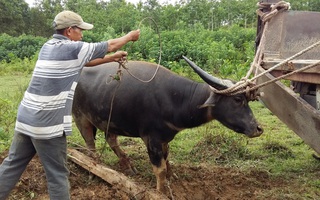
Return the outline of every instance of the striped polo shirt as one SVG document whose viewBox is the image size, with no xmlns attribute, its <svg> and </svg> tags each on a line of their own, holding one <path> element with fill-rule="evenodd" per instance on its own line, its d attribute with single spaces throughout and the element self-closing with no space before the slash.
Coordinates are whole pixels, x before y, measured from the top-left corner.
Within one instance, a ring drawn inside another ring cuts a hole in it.
<svg viewBox="0 0 320 200">
<path fill-rule="evenodd" d="M 73 41 L 62 35 L 58 34 L 54 34 L 52 39 L 46 42 L 41 49 L 30 83 L 19 106 L 16 123 L 15 130 L 37 139 L 48 139 L 62 136 L 64 131 L 67 136 L 71 134 L 72 121 L 71 112 L 74 93 L 81 71 L 85 64 L 94 59 L 99 58 L 103 58 L 107 52 L 107 42 L 95 43 L 88 43 L 80 41 Z"/>
</svg>

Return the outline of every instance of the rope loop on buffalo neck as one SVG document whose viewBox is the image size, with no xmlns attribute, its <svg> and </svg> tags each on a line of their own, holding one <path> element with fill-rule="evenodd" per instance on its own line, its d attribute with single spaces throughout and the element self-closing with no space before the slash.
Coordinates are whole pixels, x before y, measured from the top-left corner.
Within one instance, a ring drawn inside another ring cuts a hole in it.
<svg viewBox="0 0 320 200">
<path fill-rule="evenodd" d="M 283 75 L 266 82 L 256 85 L 256 80 L 262 76 L 288 63 L 292 60 L 301 55 L 320 45 L 320 41 L 306 48 L 292 56 L 275 65 L 262 73 L 258 74 L 258 68 L 261 64 L 263 55 L 262 56 L 262 51 L 264 48 L 265 40 L 266 42 L 265 32 L 268 26 L 269 20 L 277 14 L 282 11 L 290 9 L 290 4 L 283 1 L 281 1 L 276 4 L 271 4 L 273 5 L 261 3 L 258 5 L 263 8 L 267 8 L 266 6 L 272 7 L 270 13 L 264 13 L 258 8 L 257 13 L 261 18 L 261 20 L 265 23 L 261 37 L 261 40 L 256 52 L 254 60 L 246 76 L 244 77 L 238 82 L 233 86 L 223 90 L 218 90 L 213 88 L 214 92 L 216 93 L 228 95 L 234 95 L 242 93 L 246 93 L 248 100 L 255 100 L 259 94 L 257 94 L 257 89 L 285 78 L 295 74 L 312 68 L 320 64 L 320 61 L 313 64 L 311 64 L 299 69 Z M 249 77 L 253 72 L 256 68 L 253 78 L 249 79 Z"/>
</svg>

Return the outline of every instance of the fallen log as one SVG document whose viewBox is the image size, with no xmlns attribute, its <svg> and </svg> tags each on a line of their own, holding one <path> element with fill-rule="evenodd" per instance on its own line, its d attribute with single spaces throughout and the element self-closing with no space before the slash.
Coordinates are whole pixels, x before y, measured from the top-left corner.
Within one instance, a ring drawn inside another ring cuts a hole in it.
<svg viewBox="0 0 320 200">
<path fill-rule="evenodd" d="M 131 195 L 136 199 L 164 200 L 169 198 L 157 191 L 152 189 L 148 189 L 142 186 L 137 185 L 127 177 L 123 174 L 111 169 L 96 162 L 91 158 L 76 150 L 68 148 L 68 158 L 75 163 L 99 177 L 101 178 L 110 184 Z"/>
</svg>

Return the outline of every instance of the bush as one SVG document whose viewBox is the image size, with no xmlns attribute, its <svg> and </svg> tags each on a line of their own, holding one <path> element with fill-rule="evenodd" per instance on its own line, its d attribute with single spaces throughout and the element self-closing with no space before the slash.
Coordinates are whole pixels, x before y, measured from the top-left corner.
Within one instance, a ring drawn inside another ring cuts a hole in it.
<svg viewBox="0 0 320 200">
<path fill-rule="evenodd" d="M 6 34 L 1 34 L 0 37 L 0 61 L 4 61 L 9 62 L 17 58 L 22 60 L 26 58 L 31 59 L 36 55 L 36 52 L 40 50 L 41 46 L 45 43 L 47 39 L 42 37 L 38 37 L 27 35 L 22 35 L 18 37 L 13 37 Z"/>
<path fill-rule="evenodd" d="M 170 31 L 164 31 L 160 33 L 160 38 L 158 32 L 149 27 L 141 27 L 141 35 L 139 41 L 133 43 L 129 43 L 121 49 L 129 52 L 128 60 L 143 60 L 158 63 L 161 49 L 161 64 L 166 67 L 176 72 L 193 76 L 190 72 L 189 68 L 182 58 L 183 55 L 188 57 L 203 69 L 217 76 L 224 78 L 231 78 L 235 80 L 239 80 L 246 75 L 254 56 L 254 44 L 255 30 L 244 28 L 235 25 L 227 28 L 221 28 L 216 31 L 207 30 L 200 26 L 195 29 L 178 30 Z M 19 37 L 12 37 L 3 33 L 0 37 L 0 61 L 5 61 L 6 63 L 15 62 L 21 60 L 25 63 L 27 62 L 23 59 L 34 60 L 37 52 L 46 40 L 45 38 L 23 35 Z M 116 34 L 113 28 L 109 27 L 105 33 L 89 32 L 84 32 L 84 40 L 87 42 L 96 42 L 122 36 Z M 26 67 L 28 63 L 23 66 L 18 65 L 15 69 L 20 70 L 22 69 L 27 72 L 32 71 L 32 67 Z"/>
<path fill-rule="evenodd" d="M 13 74 L 31 74 L 34 68 L 37 58 L 35 56 L 31 59 L 26 58 L 22 59 L 11 57 L 10 62 L 2 61 L 0 63 L 0 75 Z"/>
</svg>

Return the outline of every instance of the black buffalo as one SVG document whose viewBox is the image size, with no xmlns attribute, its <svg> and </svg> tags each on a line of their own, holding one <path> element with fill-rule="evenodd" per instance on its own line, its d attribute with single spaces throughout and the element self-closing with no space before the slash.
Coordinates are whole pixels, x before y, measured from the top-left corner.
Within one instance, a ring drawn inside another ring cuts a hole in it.
<svg viewBox="0 0 320 200">
<path fill-rule="evenodd" d="M 219 89 L 224 89 L 228 87 L 227 82 L 216 79 L 203 72 L 199 75 L 208 83 L 199 83 L 178 75 L 163 67 L 157 68 L 156 64 L 138 61 L 131 61 L 126 64 L 131 75 L 124 69 L 118 81 L 109 77 L 118 73 L 119 63 L 110 63 L 91 68 L 84 68 L 75 93 L 73 107 L 74 120 L 84 139 L 88 148 L 94 150 L 96 130 L 99 129 L 106 132 L 106 140 L 120 160 L 126 167 L 133 169 L 126 154 L 120 149 L 117 139 L 117 135 L 142 138 L 147 148 L 148 153 L 157 181 L 157 189 L 163 192 L 167 174 L 170 168 L 168 160 L 168 144 L 175 136 L 181 130 L 198 126 L 215 119 L 234 131 L 245 134 L 249 137 L 255 137 L 261 135 L 263 131 L 256 121 L 248 104 L 248 100 L 244 94 L 229 96 L 214 93 L 211 87 Z M 149 82 L 143 82 L 132 76 L 142 79 L 148 79 L 153 76 L 156 71 L 156 76 Z M 186 59 L 192 67 L 199 69 L 190 60 Z"/>
</svg>

